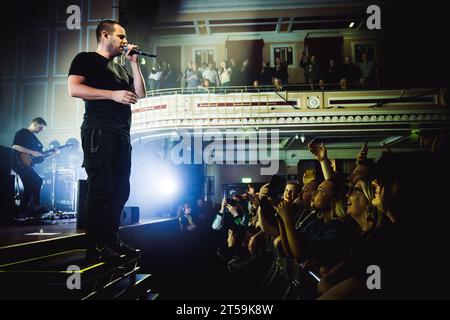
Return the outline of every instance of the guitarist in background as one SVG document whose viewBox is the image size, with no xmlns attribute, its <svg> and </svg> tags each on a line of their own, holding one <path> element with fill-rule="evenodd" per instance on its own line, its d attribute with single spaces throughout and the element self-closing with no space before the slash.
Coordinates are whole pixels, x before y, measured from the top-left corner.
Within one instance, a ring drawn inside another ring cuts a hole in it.
<svg viewBox="0 0 450 320">
<path fill-rule="evenodd" d="M 24 188 L 23 198 L 20 205 L 19 210 L 20 213 L 26 213 L 30 201 L 32 198 L 32 212 L 37 213 L 45 213 L 43 209 L 40 205 L 40 194 L 43 181 L 39 175 L 30 167 L 25 166 L 20 162 L 19 155 L 21 153 L 25 153 L 37 158 L 42 155 L 43 146 L 36 136 L 39 132 L 43 131 L 47 124 L 43 118 L 38 117 L 33 119 L 29 127 L 17 131 L 14 137 L 13 146 L 12 168 L 21 178 Z"/>
</svg>

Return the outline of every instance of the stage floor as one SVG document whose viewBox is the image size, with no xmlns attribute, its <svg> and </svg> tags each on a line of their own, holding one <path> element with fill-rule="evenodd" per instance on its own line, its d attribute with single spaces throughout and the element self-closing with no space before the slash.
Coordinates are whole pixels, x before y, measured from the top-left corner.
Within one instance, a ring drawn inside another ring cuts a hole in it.
<svg viewBox="0 0 450 320">
<path fill-rule="evenodd" d="M 28 244 L 35 242 L 40 242 L 59 238 L 76 236 L 84 234 L 84 230 L 77 230 L 75 221 L 71 223 L 52 225 L 45 224 L 39 225 L 28 225 L 6 226 L 0 227 L 0 249 L 21 245 Z"/>
<path fill-rule="evenodd" d="M 70 237 L 83 236 L 86 230 L 76 228 L 76 222 L 71 222 L 69 223 L 63 223 L 51 225 L 47 224 L 37 225 L 24 225 L 4 226 L 0 226 L 0 249 L 29 244 L 37 242 L 41 242 Z M 121 227 L 122 228 L 126 228 L 144 224 L 155 223 L 170 220 L 174 218 L 145 218 L 137 224 Z"/>
</svg>

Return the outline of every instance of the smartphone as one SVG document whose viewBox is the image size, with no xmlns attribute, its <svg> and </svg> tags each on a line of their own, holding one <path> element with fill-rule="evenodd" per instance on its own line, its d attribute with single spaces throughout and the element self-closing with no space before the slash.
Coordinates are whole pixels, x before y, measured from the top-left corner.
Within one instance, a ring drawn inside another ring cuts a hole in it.
<svg viewBox="0 0 450 320">
<path fill-rule="evenodd" d="M 287 183 L 286 179 L 281 176 L 277 175 L 273 175 L 270 182 L 269 187 L 269 196 L 274 200 L 278 199 L 280 195 L 282 195 L 283 194 Z"/>
</svg>

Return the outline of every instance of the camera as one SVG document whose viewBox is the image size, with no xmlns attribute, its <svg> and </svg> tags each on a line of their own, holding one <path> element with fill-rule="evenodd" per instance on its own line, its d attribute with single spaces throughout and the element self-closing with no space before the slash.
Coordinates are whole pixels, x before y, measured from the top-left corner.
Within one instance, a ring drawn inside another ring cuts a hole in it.
<svg viewBox="0 0 450 320">
<path fill-rule="evenodd" d="M 269 184 L 268 189 L 268 197 L 273 201 L 277 201 L 283 193 L 286 186 L 286 179 L 278 175 L 273 175 Z M 268 223 L 273 226 L 276 227 L 278 224 L 276 217 L 276 213 L 271 202 L 270 202 L 268 198 L 261 198 L 260 204 L 262 211 Z"/>
<path fill-rule="evenodd" d="M 226 201 L 226 205 L 230 205 L 234 207 L 237 205 L 237 201 L 235 199 L 231 198 L 226 198 L 225 201 Z"/>
</svg>

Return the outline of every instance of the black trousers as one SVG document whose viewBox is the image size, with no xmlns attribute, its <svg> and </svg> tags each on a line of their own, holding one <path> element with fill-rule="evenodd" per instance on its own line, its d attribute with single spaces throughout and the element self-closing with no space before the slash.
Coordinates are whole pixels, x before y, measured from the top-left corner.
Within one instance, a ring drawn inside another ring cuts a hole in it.
<svg viewBox="0 0 450 320">
<path fill-rule="evenodd" d="M 86 200 L 87 224 L 87 236 L 89 245 L 114 243 L 117 239 L 117 235 L 121 214 L 130 192 L 130 184 L 129 180 L 131 167 L 131 146 L 129 137 L 120 135 L 104 129 L 83 129 L 81 133 L 82 145 L 84 154 L 83 165 L 87 173 L 87 196 Z"/>
<path fill-rule="evenodd" d="M 20 211 L 25 211 L 29 204 L 32 198 L 32 205 L 36 206 L 40 206 L 40 197 L 41 189 L 43 182 L 42 178 L 31 168 L 23 168 L 17 165 L 13 165 L 13 169 L 19 176 L 23 184 L 24 191 L 20 206 Z"/>
</svg>

